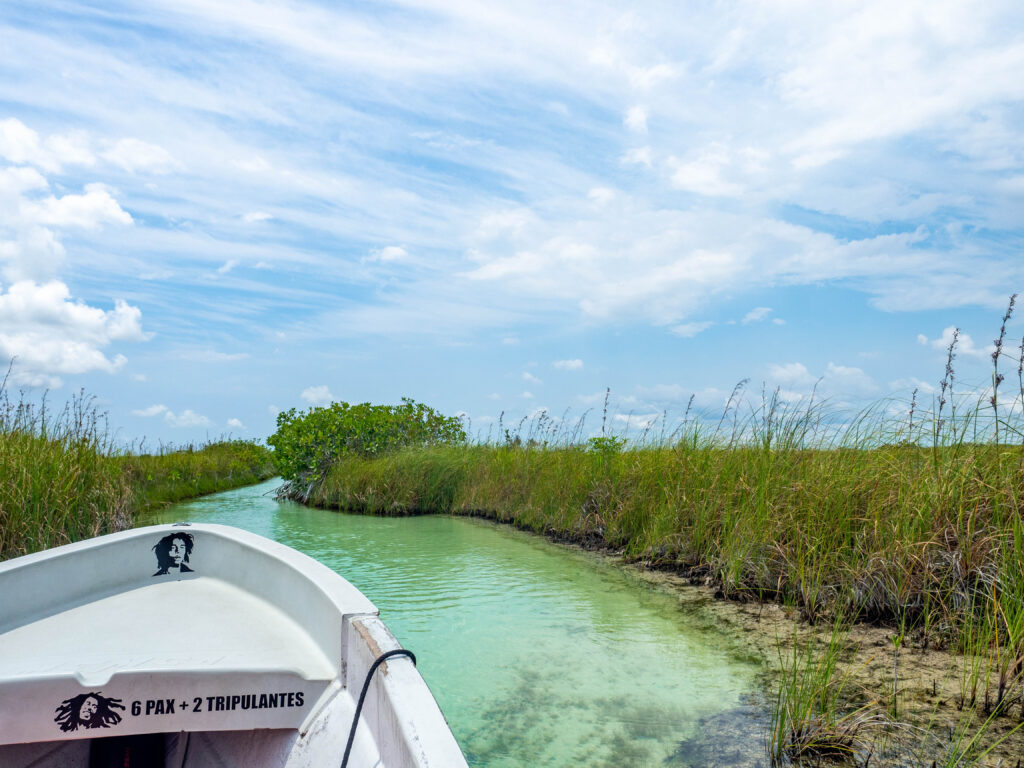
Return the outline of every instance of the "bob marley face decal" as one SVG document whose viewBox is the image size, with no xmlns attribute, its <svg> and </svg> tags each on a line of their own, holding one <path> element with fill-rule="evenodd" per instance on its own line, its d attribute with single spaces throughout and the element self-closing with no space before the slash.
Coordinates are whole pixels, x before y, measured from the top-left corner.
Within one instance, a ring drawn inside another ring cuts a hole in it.
<svg viewBox="0 0 1024 768">
<path fill-rule="evenodd" d="M 103 697 L 99 692 L 90 692 L 73 697 L 62 702 L 60 706 L 55 709 L 56 715 L 54 720 L 59 726 L 61 731 L 75 731 L 81 728 L 108 728 L 122 721 L 121 715 L 114 711 L 116 709 L 125 710 L 120 699 Z"/>
<path fill-rule="evenodd" d="M 158 569 L 153 576 L 194 572 L 188 565 L 189 559 L 194 547 L 194 538 L 190 533 L 175 531 L 161 538 L 153 548 L 157 559 Z"/>
</svg>

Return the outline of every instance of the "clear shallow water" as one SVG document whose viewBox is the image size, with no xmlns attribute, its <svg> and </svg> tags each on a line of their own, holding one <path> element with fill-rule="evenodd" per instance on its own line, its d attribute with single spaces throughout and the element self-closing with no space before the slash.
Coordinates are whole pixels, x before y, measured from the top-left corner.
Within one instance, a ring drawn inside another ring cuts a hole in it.
<svg viewBox="0 0 1024 768">
<path fill-rule="evenodd" d="M 761 762 L 758 716 L 744 695 L 757 688 L 757 665 L 732 653 L 709 615 L 700 609 L 681 610 L 677 599 L 639 583 L 615 567 L 516 530 L 476 520 L 444 517 L 382 518 L 343 514 L 275 501 L 272 491 L 280 481 L 276 480 L 168 507 L 148 522 L 196 521 L 233 525 L 276 540 L 311 555 L 343 575 L 372 600 L 399 641 L 417 654 L 420 670 L 439 703 L 471 765 L 492 767 L 753 765 Z"/>
</svg>

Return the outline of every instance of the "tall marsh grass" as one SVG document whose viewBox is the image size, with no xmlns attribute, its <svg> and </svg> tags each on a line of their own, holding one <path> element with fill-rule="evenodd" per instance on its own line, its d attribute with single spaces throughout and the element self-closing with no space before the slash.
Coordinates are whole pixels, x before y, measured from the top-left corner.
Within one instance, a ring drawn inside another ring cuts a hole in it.
<svg viewBox="0 0 1024 768">
<path fill-rule="evenodd" d="M 39 405 L 9 399 L 6 387 L 0 387 L 0 560 L 128 527 L 132 519 L 132 488 L 117 466 L 107 458 L 112 448 L 106 438 L 107 432 L 90 400 L 78 395 L 56 414 L 49 411 L 45 400 Z"/>
<path fill-rule="evenodd" d="M 104 419 L 89 397 L 79 394 L 57 411 L 51 409 L 46 398 L 35 404 L 20 396 L 16 401 L 9 396 L 7 386 L 0 386 L 0 560 L 131 527 L 137 512 L 150 506 L 264 480 L 274 473 L 268 450 L 249 441 L 222 441 L 202 447 L 163 451 L 157 455 L 133 455 L 120 450 L 113 442 Z"/>
</svg>

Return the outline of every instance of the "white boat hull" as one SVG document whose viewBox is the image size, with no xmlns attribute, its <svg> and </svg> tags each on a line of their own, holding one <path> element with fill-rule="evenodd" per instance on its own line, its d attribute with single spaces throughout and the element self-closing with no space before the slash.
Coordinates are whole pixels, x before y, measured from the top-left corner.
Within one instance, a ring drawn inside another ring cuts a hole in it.
<svg viewBox="0 0 1024 768">
<path fill-rule="evenodd" d="M 158 733 L 165 766 L 176 768 L 321 768 L 340 765 L 364 680 L 376 658 L 400 646 L 378 617 L 375 607 L 348 582 L 311 558 L 267 539 L 220 525 L 144 527 L 0 563 L 0 768 L 89 766 L 95 740 Z M 349 768 L 418 768 L 467 765 L 434 699 L 410 659 L 396 656 L 381 664 L 370 683 L 351 751 Z"/>
</svg>

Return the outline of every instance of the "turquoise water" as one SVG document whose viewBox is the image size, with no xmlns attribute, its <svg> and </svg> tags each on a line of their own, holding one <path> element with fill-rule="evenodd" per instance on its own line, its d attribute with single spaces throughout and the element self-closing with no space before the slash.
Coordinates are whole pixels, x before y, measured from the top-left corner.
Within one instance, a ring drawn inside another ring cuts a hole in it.
<svg viewBox="0 0 1024 768">
<path fill-rule="evenodd" d="M 685 766 L 759 764 L 763 753 L 758 714 L 744 695 L 757 687 L 758 664 L 733 653 L 706 608 L 682 608 L 678 598 L 646 586 L 614 566 L 510 528 L 476 520 L 445 517 L 377 518 L 312 509 L 273 499 L 278 480 L 171 506 L 150 522 L 195 521 L 233 525 L 282 542 L 315 557 L 348 579 L 373 601 L 398 641 L 417 654 L 420 670 L 439 703 L 471 765 L 516 768 L 548 766 Z"/>
</svg>

